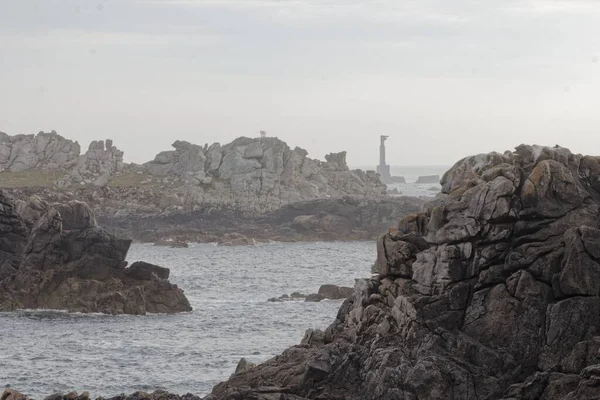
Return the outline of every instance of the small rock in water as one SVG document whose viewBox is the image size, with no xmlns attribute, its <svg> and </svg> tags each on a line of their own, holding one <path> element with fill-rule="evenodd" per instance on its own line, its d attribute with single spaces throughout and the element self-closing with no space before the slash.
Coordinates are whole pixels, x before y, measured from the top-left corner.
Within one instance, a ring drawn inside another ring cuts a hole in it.
<svg viewBox="0 0 600 400">
<path fill-rule="evenodd" d="M 320 294 L 310 294 L 312 295 L 308 295 L 305 299 L 305 302 L 319 302 L 325 299 L 326 299 L 326 297 Z"/>
</svg>

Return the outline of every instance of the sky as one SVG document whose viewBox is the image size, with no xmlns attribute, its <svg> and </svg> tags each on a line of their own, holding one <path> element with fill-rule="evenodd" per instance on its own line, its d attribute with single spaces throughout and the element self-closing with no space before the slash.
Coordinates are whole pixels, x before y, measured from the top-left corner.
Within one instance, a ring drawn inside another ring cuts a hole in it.
<svg viewBox="0 0 600 400">
<path fill-rule="evenodd" d="M 450 165 L 466 155 L 511 149 L 522 143 L 565 146 L 578 153 L 600 155 L 600 1 L 590 0 L 225 0 L 0 0 L 0 131 L 13 134 L 53 130 L 86 146 L 93 140 L 111 138 L 129 162 L 147 162 L 177 139 L 200 144 L 218 142 L 224 144 L 240 136 L 258 136 L 260 130 L 308 150 L 311 157 L 323 159 L 325 154 L 345 150 L 352 166 L 376 166 L 380 134 L 388 135 L 387 160 L 392 165 Z"/>
</svg>

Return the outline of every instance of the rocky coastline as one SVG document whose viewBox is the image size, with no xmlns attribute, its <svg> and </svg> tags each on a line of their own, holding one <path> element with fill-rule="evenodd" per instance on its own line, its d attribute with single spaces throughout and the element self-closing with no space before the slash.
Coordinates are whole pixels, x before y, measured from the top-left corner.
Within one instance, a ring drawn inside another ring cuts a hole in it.
<svg viewBox="0 0 600 400">
<path fill-rule="evenodd" d="M 373 199 L 385 197 L 386 188 L 375 171 L 350 170 L 346 161 L 346 152 L 325 154 L 325 161 L 309 158 L 307 151 L 299 147 L 291 148 L 284 142 L 275 137 L 253 138 L 241 137 L 226 145 L 216 143 L 202 146 L 183 141 L 176 141 L 172 144 L 173 150 L 161 152 L 151 161 L 142 164 L 124 163 L 124 153 L 117 148 L 110 139 L 91 142 L 86 153 L 82 154 L 79 144 L 63 137 L 54 132 L 41 132 L 36 135 L 8 135 L 0 132 L 0 188 L 51 188 L 55 190 L 74 191 L 83 188 L 106 187 L 152 189 L 126 192 L 128 202 L 119 204 L 120 213 L 136 215 L 155 211 L 146 207 L 155 207 L 164 212 L 228 209 L 239 213 L 259 215 L 299 201 L 350 196 Z"/>
<path fill-rule="evenodd" d="M 74 191 L 62 191 L 51 188 L 13 188 L 4 190 L 16 198 L 21 212 L 30 215 L 35 215 L 41 199 L 55 203 L 77 200 L 86 202 L 93 211 L 99 224 L 109 231 L 119 232 L 138 242 L 167 244 L 174 242 L 185 243 L 189 242 L 206 243 L 226 243 L 228 235 L 241 235 L 247 239 L 238 243 L 243 245 L 270 241 L 288 242 L 305 241 L 376 240 L 380 233 L 403 216 L 420 211 L 427 199 L 412 197 L 387 197 L 368 199 L 355 196 L 309 200 L 285 205 L 276 210 L 260 214 L 246 213 L 226 208 L 209 206 L 194 211 L 166 210 L 160 207 L 164 192 L 156 189 L 103 187 L 99 188 L 85 188 Z"/>
<path fill-rule="evenodd" d="M 297 147 L 293 149 L 277 138 L 239 138 L 223 146 L 218 143 L 201 146 L 182 141 L 174 141 L 172 150 L 159 153 L 153 160 L 143 164 L 124 163 L 124 154 L 109 140 L 92 142 L 86 153 L 81 153 L 81 145 L 53 132 L 34 135 L 14 135 L 0 134 L 0 186 L 18 200 L 20 212 L 34 216 L 41 199 L 53 203 L 84 201 L 90 206 L 99 222 L 105 229 L 127 235 L 135 241 L 166 244 L 195 242 L 245 245 L 270 241 L 286 241 L 375 240 L 381 231 L 401 217 L 420 210 L 426 201 L 421 198 L 388 196 L 378 174 L 373 171 L 349 170 L 345 152 L 327 154 L 324 161 L 309 158 L 306 151 Z"/>
<path fill-rule="evenodd" d="M 443 193 L 421 211 L 402 218 L 378 240 L 377 257 L 371 278 L 357 280 L 353 295 L 343 303 L 333 323 L 325 331 L 308 330 L 302 342 L 259 366 L 244 362 L 228 380 L 219 384 L 205 400 L 237 399 L 241 400 L 372 399 L 400 400 L 467 399 L 497 399 L 512 400 L 543 399 L 588 400 L 600 398 L 600 157 L 574 155 L 568 149 L 521 145 L 513 152 L 485 154 L 464 158 L 442 177 Z M 183 398 L 161 392 L 157 395 L 176 400 Z"/>
<path fill-rule="evenodd" d="M 357 281 L 354 297 L 344 302 L 334 323 L 324 331 L 309 331 L 301 344 L 258 366 L 245 371 L 218 385 L 207 399 L 399 399 L 597 399 L 600 395 L 600 262 L 600 157 L 573 155 L 568 149 L 521 145 L 513 152 L 485 154 L 462 159 L 442 177 L 443 193 L 423 211 L 404 218 L 378 240 L 378 255 L 372 278 Z M 264 390 L 265 381 L 269 383 L 269 396 Z"/>
</svg>

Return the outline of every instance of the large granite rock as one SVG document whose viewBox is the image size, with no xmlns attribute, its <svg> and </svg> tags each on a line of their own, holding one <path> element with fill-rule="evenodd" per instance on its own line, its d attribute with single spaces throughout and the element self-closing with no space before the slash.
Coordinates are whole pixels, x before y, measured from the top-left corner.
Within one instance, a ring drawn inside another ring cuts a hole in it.
<svg viewBox="0 0 600 400">
<path fill-rule="evenodd" d="M 21 215 L 16 212 L 14 200 L 0 189 L 0 311 L 10 311 L 18 309 L 60 309 L 77 312 L 99 312 L 115 314 L 144 314 L 148 312 L 172 313 L 192 310 L 182 290 L 168 281 L 169 270 L 146 263 L 135 263 L 127 269 L 125 259 L 131 243 L 130 239 L 122 239 L 97 226 L 93 213 L 85 203 L 75 201 L 64 204 L 49 205 L 44 215 L 34 215 L 35 219 L 26 224 Z"/>
<path fill-rule="evenodd" d="M 421 212 L 405 217 L 379 239 L 374 277 L 356 282 L 354 297 L 344 302 L 333 324 L 324 331 L 309 331 L 301 343 L 265 363 L 232 376 L 228 381 L 218 385 L 207 399 L 263 399 L 271 398 L 429 400 L 438 399 L 600 399 L 600 201 L 599 172 L 600 158 L 572 154 L 568 149 L 521 145 L 513 152 L 479 155 L 461 160 L 440 180 L 444 191 Z M 270 385 L 267 398 L 264 384 Z"/>
<path fill-rule="evenodd" d="M 63 137 L 53 131 L 49 133 L 40 132 L 36 135 L 20 135 L 10 136 L 0 131 L 0 172 L 18 172 L 34 170 L 49 172 L 52 171 L 66 171 L 72 167 L 77 161 L 80 154 L 80 148 L 79 144 Z"/>
<path fill-rule="evenodd" d="M 332 197 L 337 198 L 349 195 L 371 198 L 381 198 L 385 193 L 386 188 L 374 172 L 350 171 L 346 163 L 346 153 L 328 154 L 325 162 L 308 158 L 306 151 L 300 148 L 290 149 L 286 143 L 276 138 L 266 138 L 254 139 L 242 137 L 224 146 L 217 143 L 203 147 L 178 140 L 172 145 L 176 150 L 159 153 L 153 161 L 144 164 L 147 173 L 153 176 L 178 178 L 186 185 L 185 189 L 175 193 L 179 199 L 173 202 L 172 207 L 182 206 L 187 210 L 196 210 L 209 205 L 217 205 L 222 208 L 237 209 L 241 211 L 265 212 L 274 210 L 285 204 L 306 200 Z"/>
<path fill-rule="evenodd" d="M 106 186 L 115 173 L 122 171 L 124 167 L 123 158 L 123 152 L 117 149 L 113 144 L 112 140 L 108 139 L 105 141 L 93 141 L 90 145 L 86 153 L 79 157 L 76 164 L 67 177 L 61 179 L 57 182 L 58 186 L 65 187 L 70 186 L 72 182 L 82 184 L 92 184 L 96 186 Z"/>
</svg>

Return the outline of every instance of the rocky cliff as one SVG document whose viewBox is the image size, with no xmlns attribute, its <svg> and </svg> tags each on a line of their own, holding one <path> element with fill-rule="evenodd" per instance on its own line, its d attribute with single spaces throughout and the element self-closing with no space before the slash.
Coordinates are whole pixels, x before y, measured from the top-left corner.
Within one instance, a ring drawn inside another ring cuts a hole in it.
<svg viewBox="0 0 600 400">
<path fill-rule="evenodd" d="M 128 269 L 125 258 L 132 240 L 119 238 L 98 226 L 91 210 L 84 202 L 72 201 L 67 203 L 49 204 L 38 197 L 32 197 L 28 203 L 18 202 L 0 189 L 0 311 L 10 311 L 18 309 L 58 309 L 76 312 L 91 312 L 141 314 L 148 312 L 172 313 L 192 310 L 182 290 L 168 281 L 169 269 L 141 262 L 133 263 Z"/>
<path fill-rule="evenodd" d="M 51 171 L 67 171 L 76 164 L 80 154 L 80 148 L 79 144 L 63 137 L 53 131 L 49 133 L 40 132 L 36 135 L 19 135 L 11 136 L 0 131 L 0 172 L 17 172 L 35 170 L 50 172 Z"/>
<path fill-rule="evenodd" d="M 423 211 L 404 218 L 379 239 L 374 277 L 358 281 L 353 298 L 344 302 L 333 324 L 324 331 L 308 331 L 301 344 L 258 366 L 241 369 L 227 381 L 217 386 L 207 399 L 387 399 L 391 400 L 464 399 L 600 399 L 600 158 L 572 154 L 568 149 L 521 145 L 513 152 L 485 154 L 462 159 L 442 177 L 443 193 Z"/>
</svg>

